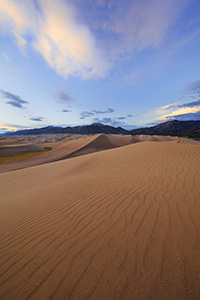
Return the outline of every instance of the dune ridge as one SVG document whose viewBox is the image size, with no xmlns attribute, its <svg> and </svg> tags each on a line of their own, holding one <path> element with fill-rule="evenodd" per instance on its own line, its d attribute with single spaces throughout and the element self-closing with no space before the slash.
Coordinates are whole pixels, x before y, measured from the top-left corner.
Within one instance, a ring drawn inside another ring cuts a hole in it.
<svg viewBox="0 0 200 300">
<path fill-rule="evenodd" d="M 138 142 L 130 135 L 110 135 L 100 134 L 90 142 L 84 146 L 77 150 L 73 152 L 66 156 L 66 158 L 69 158 L 78 156 L 95 152 L 106 150 L 131 144 L 135 142 Z"/>
<path fill-rule="evenodd" d="M 200 196 L 200 150 L 199 146 L 179 143 L 165 143 L 143 142 L 55 162 L 18 171 L 0 174 L 0 188 L 1 192 L 0 209 L 0 295 L 2 299 L 117 299 L 155 299 L 178 300 L 199 299 L 200 291 L 200 278 L 199 274 L 200 262 L 200 221 L 199 216 Z"/>
</svg>

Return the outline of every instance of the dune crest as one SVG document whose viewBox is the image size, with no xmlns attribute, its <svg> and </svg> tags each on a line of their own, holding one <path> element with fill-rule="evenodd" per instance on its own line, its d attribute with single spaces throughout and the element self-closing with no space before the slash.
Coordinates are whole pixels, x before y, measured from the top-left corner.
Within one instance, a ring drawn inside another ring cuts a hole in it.
<svg viewBox="0 0 200 300">
<path fill-rule="evenodd" d="M 95 152 L 100 151 L 106 150 L 131 144 L 133 143 L 133 139 L 131 135 L 124 135 L 126 136 L 120 135 L 111 135 L 99 134 L 98 136 L 86 145 L 76 151 L 73 152 L 66 157 L 67 158 L 75 157 L 78 156 Z"/>
</svg>

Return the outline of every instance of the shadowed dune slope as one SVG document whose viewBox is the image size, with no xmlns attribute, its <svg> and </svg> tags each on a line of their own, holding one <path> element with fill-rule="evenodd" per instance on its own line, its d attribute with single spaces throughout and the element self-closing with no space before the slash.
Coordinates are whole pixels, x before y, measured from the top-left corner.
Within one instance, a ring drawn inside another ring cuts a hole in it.
<svg viewBox="0 0 200 300">
<path fill-rule="evenodd" d="M 99 151 L 106 150 L 131 144 L 140 141 L 136 138 L 135 140 L 131 135 L 109 135 L 101 134 L 99 135 L 89 143 L 83 147 L 73 152 L 69 155 L 66 158 L 78 156 L 95 152 Z"/>
<path fill-rule="evenodd" d="M 60 161 L 0 175 L 0 299 L 22 299 L 62 299 L 81 300 L 85 299 L 128 300 L 132 299 L 199 300 L 200 292 L 200 220 L 199 216 L 200 208 L 200 146 L 177 143 L 164 143 L 144 142 Z"/>
<path fill-rule="evenodd" d="M 12 155 L 20 153 L 28 152 L 32 152 L 37 151 L 44 150 L 44 148 L 34 143 L 22 142 L 19 141 L 15 139 L 0 139 L 0 155 Z"/>
</svg>

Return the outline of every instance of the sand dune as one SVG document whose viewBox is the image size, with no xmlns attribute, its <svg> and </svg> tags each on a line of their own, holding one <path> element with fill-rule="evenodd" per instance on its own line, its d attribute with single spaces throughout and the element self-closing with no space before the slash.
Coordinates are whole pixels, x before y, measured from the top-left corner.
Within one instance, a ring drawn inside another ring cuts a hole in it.
<svg viewBox="0 0 200 300">
<path fill-rule="evenodd" d="M 99 151 L 106 150 L 127 145 L 133 143 L 149 141 L 164 142 L 178 142 L 180 139 L 176 137 L 149 136 L 141 135 L 136 136 L 126 135 L 111 135 L 97 134 L 99 135 L 87 136 L 81 138 L 76 136 L 62 135 L 39 136 L 23 136 L 16 140 L 8 139 L 8 142 L 5 148 L 1 144 L 1 139 L 0 142 L 0 155 L 2 150 L 3 152 L 8 154 L 12 154 L 11 149 L 13 153 L 22 152 L 26 149 L 32 151 L 36 150 L 40 150 L 47 146 L 49 147 L 53 147 L 53 150 L 43 154 L 39 156 L 36 156 L 26 160 L 14 162 L 7 164 L 0 164 L 0 173 L 9 171 L 14 169 L 34 166 L 55 161 L 87 154 Z M 10 143 L 13 143 L 10 151 Z M 13 147 L 16 150 L 12 150 Z"/>
<path fill-rule="evenodd" d="M 89 143 L 93 140 L 98 136 L 91 136 L 86 138 L 76 139 L 70 140 L 66 142 L 60 142 L 46 143 L 39 143 L 40 148 L 41 147 L 53 147 L 53 150 L 50 151 L 42 154 L 43 155 L 33 157 L 29 159 L 22 161 L 18 161 L 13 163 L 5 164 L 0 165 L 0 173 L 2 172 L 6 172 L 13 169 L 18 168 L 24 168 L 56 161 L 67 158 L 67 156 L 83 147 Z M 37 140 L 35 140 L 36 144 Z"/>
<path fill-rule="evenodd" d="M 17 140 L 11 139 L 0 139 L 0 155 L 13 155 L 19 153 L 30 152 L 44 150 L 44 148 L 43 147 L 33 143 L 22 142 Z"/>
<path fill-rule="evenodd" d="M 69 158 L 91 153 L 99 151 L 106 150 L 131 144 L 134 142 L 136 142 L 131 135 L 124 135 L 126 136 L 120 135 L 110 135 L 100 134 L 96 137 L 89 143 L 83 147 L 82 147 L 76 151 L 73 152 L 65 158 Z"/>
<path fill-rule="evenodd" d="M 65 159 L 95 152 L 114 148 L 119 147 L 133 143 L 139 141 L 136 137 L 135 139 L 130 135 L 126 136 L 116 135 L 108 135 L 100 134 L 96 135 L 78 139 L 70 140 L 66 142 L 60 142 L 48 143 L 44 144 L 42 143 L 37 147 L 45 146 L 49 146 L 54 148 L 50 151 L 39 156 L 34 157 L 25 161 L 20 161 L 4 165 L 0 165 L 0 172 L 5 172 L 17 168 L 21 168 L 33 166 L 51 162 Z M 18 142 L 16 142 L 16 148 L 19 148 Z"/>
<path fill-rule="evenodd" d="M 123 299 L 198 300 L 200 296 L 200 220 L 199 216 L 200 202 L 200 146 L 173 142 L 168 143 L 144 142 L 51 163 L 13 172 L 8 172 L 0 175 L 0 299 L 69 299 L 73 300 L 94 299 L 118 300 Z"/>
</svg>

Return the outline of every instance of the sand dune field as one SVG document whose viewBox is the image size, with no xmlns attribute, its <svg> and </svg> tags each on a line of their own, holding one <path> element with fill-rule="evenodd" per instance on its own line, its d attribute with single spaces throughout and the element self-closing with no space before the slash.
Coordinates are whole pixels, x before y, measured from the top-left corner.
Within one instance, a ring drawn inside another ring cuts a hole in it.
<svg viewBox="0 0 200 300">
<path fill-rule="evenodd" d="M 75 135 L 61 134 L 57 135 L 50 135 L 42 136 L 38 135 L 36 136 L 21 136 L 17 139 L 0 139 L 0 154 L 11 154 L 22 153 L 28 151 L 35 151 L 42 150 L 46 147 L 51 147 L 53 150 L 47 152 L 40 155 L 35 156 L 25 160 L 12 162 L 4 164 L 0 164 L 0 173 L 10 171 L 14 169 L 26 168 L 29 167 L 47 163 L 64 159 L 74 157 L 91 153 L 99 151 L 106 150 L 134 143 L 141 142 L 151 141 L 158 142 L 182 142 L 195 143 L 195 141 L 188 140 L 184 139 L 180 139 L 177 137 L 153 136 L 143 135 L 134 136 L 128 135 L 124 136 L 120 135 L 108 135 L 100 134 L 89 136 L 85 136 L 81 138 L 79 135 Z"/>
<path fill-rule="evenodd" d="M 129 136 L 120 141 L 124 146 L 36 166 L 22 170 L 0 173 L 0 299 L 17 300 L 33 299 L 108 300 L 147 300 L 200 300 L 200 146 L 174 141 L 156 143 L 152 141 L 144 141 L 140 143 L 130 143 Z M 119 140 L 104 137 L 99 144 L 91 137 L 92 147 L 108 148 L 109 143 L 120 145 Z"/>
</svg>

